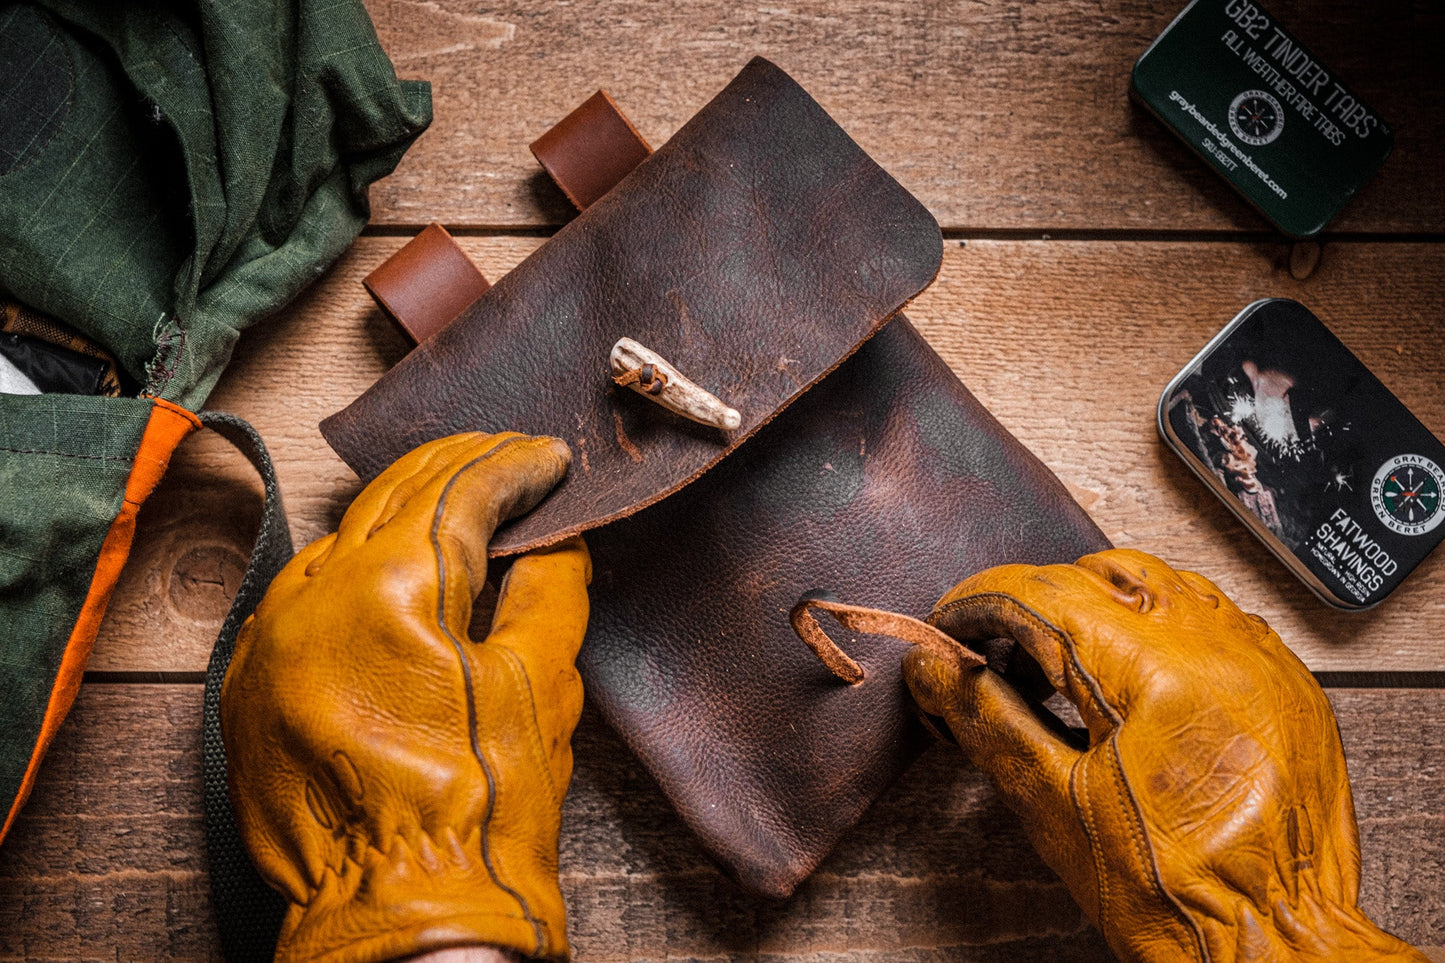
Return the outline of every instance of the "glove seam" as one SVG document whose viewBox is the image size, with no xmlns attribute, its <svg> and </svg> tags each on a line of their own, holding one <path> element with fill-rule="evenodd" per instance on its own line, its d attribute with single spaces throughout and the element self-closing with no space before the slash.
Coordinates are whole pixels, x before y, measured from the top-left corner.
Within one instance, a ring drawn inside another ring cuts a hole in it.
<svg viewBox="0 0 1445 963">
<path fill-rule="evenodd" d="M 438 627 L 454 648 L 461 668 L 467 704 L 470 744 L 474 756 L 481 768 L 488 788 L 488 796 L 480 822 L 481 844 L 480 849 L 483 865 L 495 884 L 517 902 L 521 911 L 534 928 L 537 943 L 534 955 L 545 955 L 546 937 L 541 921 L 535 917 L 526 899 L 498 877 L 490 851 L 490 828 L 496 805 L 497 787 L 496 778 L 480 746 L 475 691 L 470 662 L 461 642 L 447 624 L 446 614 L 449 580 L 445 554 L 438 538 L 450 495 L 460 478 L 478 464 L 491 459 L 514 443 L 516 439 L 507 439 L 462 466 L 449 478 L 438 499 L 429 535 L 438 571 L 438 599 L 436 617 Z"/>
<path fill-rule="evenodd" d="M 970 607 L 986 606 L 990 603 L 1002 603 L 1047 634 L 1052 635 L 1066 653 L 1078 677 L 1085 683 L 1096 708 L 1117 726 L 1124 721 L 1104 698 L 1096 682 L 1082 667 L 1078 660 L 1071 635 L 1013 596 L 1000 592 L 987 592 L 968 596 L 951 602 L 934 610 L 927 621 L 931 624 L 937 619 L 954 611 Z"/>
<path fill-rule="evenodd" d="M 1194 937 L 1196 958 L 1200 963 L 1209 963 L 1210 956 L 1201 931 L 1196 923 L 1164 883 L 1149 835 L 1140 811 L 1138 799 L 1122 763 L 1118 745 L 1118 728 L 1108 738 L 1110 765 L 1114 770 L 1125 793 L 1129 805 L 1120 800 L 1119 810 L 1128 825 L 1131 839 L 1134 843 L 1141 866 L 1148 876 L 1151 886 L 1172 910 L 1178 919 Z"/>
<path fill-rule="evenodd" d="M 530 678 L 525 666 L 515 652 L 508 648 L 500 648 L 513 672 L 518 676 L 526 693 L 528 705 L 531 711 L 530 744 L 535 755 L 534 762 L 546 780 L 552 799 L 560 806 L 564 802 L 564 798 L 558 794 L 546 751 L 541 741 L 541 724 L 538 718 L 535 694 Z"/>
<path fill-rule="evenodd" d="M 1119 811 L 1128 827 L 1131 840 L 1152 888 L 1174 917 L 1194 938 L 1196 958 L 1202 963 L 1209 963 L 1209 954 L 1198 926 L 1164 884 L 1139 809 L 1138 799 L 1124 770 L 1118 748 L 1118 733 L 1124 722 L 1122 715 L 1106 700 L 1098 682 L 1083 666 L 1071 634 L 1057 626 L 1017 599 L 1003 593 L 989 593 L 994 597 L 1008 604 L 1027 621 L 1033 622 L 1042 631 L 1052 635 L 1068 657 L 1068 668 L 1086 687 L 1098 710 L 1112 722 L 1113 726 L 1107 740 L 1109 765 L 1115 773 L 1127 796 L 1128 804 L 1119 803 Z M 1108 874 L 1099 874 L 1100 904 L 1100 929 L 1104 929 L 1105 904 L 1104 895 L 1108 888 Z M 1092 829 L 1092 803 L 1087 808 L 1086 829 L 1095 841 L 1098 836 Z M 1098 854 L 1102 847 L 1092 844 L 1091 848 Z M 1078 769 L 1088 775 L 1081 763 Z M 970 598 L 985 598 L 981 595 Z"/>
<path fill-rule="evenodd" d="M 1120 802 L 1120 812 L 1128 825 L 1131 838 L 1148 876 L 1151 887 L 1194 939 L 1196 958 L 1201 963 L 1209 963 L 1209 955 L 1202 934 L 1197 925 L 1163 883 L 1145 830 L 1136 795 L 1124 772 L 1117 748 L 1118 732 L 1124 721 L 1116 709 L 1107 702 L 1097 681 L 1082 665 L 1071 635 L 1013 596 L 998 591 L 974 595 L 954 601 L 934 612 L 929 618 L 971 605 L 982 605 L 992 602 L 1003 603 L 1039 630 L 1054 637 L 1069 660 L 1065 673 L 1071 671 L 1084 684 L 1097 710 L 1112 722 L 1113 728 L 1108 738 L 1109 764 L 1117 774 L 1129 800 L 1129 807 Z M 1099 924 L 1101 931 L 1107 931 L 1104 921 L 1107 902 L 1108 874 L 1101 871 L 1099 860 L 1101 856 L 1086 787 L 1082 787 L 1084 805 L 1080 806 L 1095 858 L 1096 885 L 1100 893 Z M 1087 770 L 1080 764 L 1075 767 L 1083 781 L 1087 781 Z M 1075 783 L 1071 777 L 1071 793 Z M 1080 798 L 1076 797 L 1075 804 L 1080 805 Z"/>
<path fill-rule="evenodd" d="M 1098 927 L 1107 937 L 1108 927 L 1106 921 L 1109 887 L 1109 876 L 1103 863 L 1102 849 L 1094 824 L 1092 805 L 1087 788 L 1088 774 L 1082 758 L 1071 770 L 1070 789 L 1075 805 L 1081 814 L 1085 832 L 1090 840 L 1090 855 L 1094 865 L 1095 884 L 1098 903 Z"/>
</svg>

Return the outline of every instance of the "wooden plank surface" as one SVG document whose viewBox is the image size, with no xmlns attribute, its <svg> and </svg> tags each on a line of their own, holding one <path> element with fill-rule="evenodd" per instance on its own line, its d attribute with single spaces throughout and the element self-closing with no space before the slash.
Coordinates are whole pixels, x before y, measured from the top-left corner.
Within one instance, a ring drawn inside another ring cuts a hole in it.
<svg viewBox="0 0 1445 963">
<path fill-rule="evenodd" d="M 1437 435 L 1445 436 L 1445 351 L 1438 338 L 1420 337 L 1445 315 L 1445 248 L 1431 244 L 1328 243 L 1312 277 L 1297 281 L 1288 270 L 1288 246 L 1274 243 L 993 241 L 947 242 L 939 280 L 908 309 L 912 320 L 951 366 L 998 418 L 1059 475 L 1117 545 L 1142 548 L 1214 579 L 1245 608 L 1263 614 L 1314 670 L 1445 670 L 1445 594 L 1435 588 L 1445 573 L 1445 553 L 1435 553 L 1386 603 L 1366 614 L 1342 614 L 1325 606 L 1292 577 L 1158 441 L 1154 406 L 1164 385 L 1244 303 L 1261 296 L 1293 296 L 1312 306 Z M 294 534 L 301 545 L 333 529 L 360 485 L 319 436 L 316 423 L 354 398 L 406 352 L 402 340 L 365 294 L 359 279 L 403 242 L 396 238 L 365 237 L 296 305 L 246 337 L 210 404 L 250 419 L 273 448 Z M 115 595 L 91 664 L 106 671 L 200 671 L 243 569 L 259 513 L 259 484 L 250 466 L 213 435 L 187 441 L 161 489 L 142 512 L 135 551 Z M 464 238 L 461 242 L 488 275 L 497 279 L 543 241 L 533 238 Z"/>
<path fill-rule="evenodd" d="M 1396 152 L 1335 223 L 1313 272 L 1291 271 L 1291 246 L 1269 241 L 1268 225 L 1125 95 L 1131 64 L 1183 4 L 1120 0 L 1038 4 L 976 0 L 782 0 L 765 4 L 616 0 L 607 4 L 367 0 L 399 75 L 432 80 L 437 118 L 392 176 L 373 187 L 374 227 L 296 304 L 245 336 L 210 405 L 250 418 L 273 448 L 298 544 L 331 530 L 360 484 L 323 442 L 315 426 L 403 356 L 405 344 L 362 292 L 359 280 L 425 222 L 443 220 L 495 281 L 571 215 L 561 194 L 540 176 L 525 145 L 599 86 L 609 89 L 654 145 L 661 143 L 758 53 L 790 71 L 877 160 L 925 203 L 949 233 L 941 276 L 908 313 L 939 353 L 1000 420 L 1054 469 L 1117 544 L 1143 548 L 1212 577 L 1246 608 L 1261 612 L 1316 671 L 1445 670 L 1445 557 L 1440 552 L 1373 613 L 1345 616 L 1323 606 L 1279 566 L 1157 441 L 1152 414 L 1161 387 L 1244 303 L 1272 294 L 1302 299 L 1440 436 L 1445 436 L 1445 189 L 1445 91 L 1437 64 L 1445 42 L 1445 8 L 1400 0 L 1269 0 L 1268 7 L 1396 128 Z M 216 436 L 187 441 L 162 488 L 143 511 L 136 547 L 103 626 L 91 667 L 128 684 L 87 684 L 0 859 L 0 959 L 216 959 L 200 814 L 199 685 L 140 685 L 146 673 L 198 673 L 238 582 L 259 514 L 259 485 L 248 465 Z M 745 898 L 707 862 L 630 755 L 590 714 L 577 738 L 578 769 L 564 824 L 563 878 L 579 960 L 810 961 L 1107 960 L 1106 950 L 980 777 L 937 748 L 912 769 L 792 900 L 778 905 Z M 1445 689 L 1331 689 L 1350 762 L 1363 843 L 1363 905 L 1378 921 L 1414 942 L 1445 947 Z"/>
<path fill-rule="evenodd" d="M 1108 952 L 978 773 L 961 764 L 950 747 L 935 746 L 865 818 L 792 901 L 777 903 L 745 897 L 706 860 L 646 775 L 617 761 L 628 757 L 620 743 L 589 712 L 575 740 L 576 774 L 563 816 L 562 879 L 578 963 L 636 960 L 841 961 L 1105 961 Z M 0 854 L 0 959 L 216 959 L 217 953 L 204 856 L 199 757 L 200 685 L 87 685 L 40 778 L 33 799 Z M 1333 690 L 1360 813 L 1363 859 L 1362 905 L 1379 923 L 1415 943 L 1445 945 L 1445 734 L 1437 723 L 1445 704 L 1440 690 Z"/>
<path fill-rule="evenodd" d="M 403 77 L 425 77 L 434 84 L 435 120 L 393 176 L 373 188 L 376 223 L 419 225 L 435 220 L 478 227 L 552 225 L 567 217 L 567 201 L 539 174 L 526 145 L 600 86 L 609 90 L 653 145 L 660 144 L 728 82 L 752 55 L 764 55 L 791 73 L 883 167 L 920 198 L 946 228 L 1053 230 L 1268 230 L 1268 225 L 1154 120 L 1126 98 L 1132 64 L 1184 4 L 1128 0 L 1069 3 L 987 2 L 983 0 L 789 0 L 750 4 L 704 0 L 540 4 L 510 0 L 480 6 L 461 0 L 368 0 L 381 39 Z M 1445 86 L 1439 82 L 1438 53 L 1445 48 L 1445 11 L 1435 4 L 1357 0 L 1271 0 L 1267 8 L 1384 117 L 1396 131 L 1395 154 L 1331 228 L 1343 231 L 1439 232 L 1445 222 L 1445 194 L 1438 189 L 1438 171 L 1445 166 Z"/>
</svg>

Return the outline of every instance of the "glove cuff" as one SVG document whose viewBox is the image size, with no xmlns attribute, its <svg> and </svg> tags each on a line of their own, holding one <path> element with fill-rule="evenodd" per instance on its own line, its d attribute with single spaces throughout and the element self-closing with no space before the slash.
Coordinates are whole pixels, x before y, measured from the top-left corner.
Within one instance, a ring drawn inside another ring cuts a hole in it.
<svg viewBox="0 0 1445 963">
<path fill-rule="evenodd" d="M 1248 914 L 1258 925 L 1253 928 L 1243 926 L 1240 917 L 1204 927 L 1208 963 L 1249 963 L 1286 959 L 1306 963 L 1430 963 L 1423 954 L 1377 926 L 1357 908 L 1317 907 L 1314 911 L 1298 914 L 1276 914 L 1271 924 L 1254 912 Z M 1176 960 L 1186 957 L 1177 949 L 1157 956 L 1151 955 L 1140 959 Z"/>
<path fill-rule="evenodd" d="M 1381 963 L 1430 963 L 1425 955 L 1379 927 L 1358 909 L 1350 911 L 1340 910 L 1326 921 L 1318 923 L 1306 940 L 1295 939 L 1289 942 L 1289 948 L 1299 951 L 1298 959 L 1323 963 Z M 1309 942 L 1308 948 L 1300 946 L 1301 942 Z"/>
<path fill-rule="evenodd" d="M 319 885 L 305 904 L 292 903 L 284 919 L 275 956 L 276 963 L 379 963 L 437 949 L 480 944 L 517 951 L 531 959 L 564 960 L 568 957 L 565 914 L 553 855 L 550 866 L 517 867 L 522 871 L 506 872 L 484 849 L 479 831 L 462 843 L 449 831 L 442 839 L 393 837 L 387 852 L 353 842 L 341 866 L 325 868 Z"/>
</svg>

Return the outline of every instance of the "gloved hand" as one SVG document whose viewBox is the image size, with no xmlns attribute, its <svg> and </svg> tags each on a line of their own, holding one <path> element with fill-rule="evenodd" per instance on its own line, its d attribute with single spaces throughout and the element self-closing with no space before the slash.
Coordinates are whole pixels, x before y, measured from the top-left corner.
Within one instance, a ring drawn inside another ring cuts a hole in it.
<svg viewBox="0 0 1445 963">
<path fill-rule="evenodd" d="M 450 946 L 486 944 L 544 958 L 564 958 L 568 951 L 557 865 L 560 808 L 572 774 L 571 740 L 584 695 L 573 664 L 588 618 L 589 556 L 579 539 L 517 558 L 503 584 L 490 634 L 480 642 L 467 637 L 474 597 L 486 581 L 488 540 L 497 524 L 534 506 L 565 473 L 570 453 L 558 439 L 473 434 L 439 439 L 404 456 L 360 493 L 335 532 L 307 547 L 277 576 L 253 618 L 242 628 L 222 692 L 221 717 L 234 809 L 241 834 L 262 875 L 289 900 L 276 960 L 368 963 Z"/>
<path fill-rule="evenodd" d="M 967 757 L 986 773 L 1006 804 L 1020 816 L 1030 840 L 1124 961 L 1425 960 L 1423 956 L 1375 926 L 1357 906 L 1360 867 L 1357 830 L 1340 738 L 1330 704 L 1310 673 L 1258 616 L 1245 614 L 1208 580 L 1137 551 L 1112 550 L 1081 558 L 1076 565 L 1002 566 L 968 578 L 943 597 L 929 621 L 964 644 L 1012 638 L 1036 660 L 1053 687 L 1077 707 L 1088 728 L 1088 748 L 1074 748 L 997 674 L 918 648 L 906 656 L 905 677 L 922 711 L 946 720 Z"/>
</svg>

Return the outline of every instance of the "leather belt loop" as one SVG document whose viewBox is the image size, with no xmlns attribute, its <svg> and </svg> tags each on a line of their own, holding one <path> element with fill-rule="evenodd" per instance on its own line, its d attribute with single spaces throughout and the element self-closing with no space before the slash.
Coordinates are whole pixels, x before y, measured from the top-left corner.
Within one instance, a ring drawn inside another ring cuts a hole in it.
<svg viewBox="0 0 1445 963">
<path fill-rule="evenodd" d="M 433 222 L 364 279 L 365 287 L 385 313 L 399 325 L 413 344 L 420 344 L 447 325 L 489 289 L 490 284 L 442 225 Z M 605 91 L 600 90 L 530 145 L 533 153 L 552 178 L 580 211 L 596 201 L 653 152 L 649 145 Z"/>
<path fill-rule="evenodd" d="M 532 153 L 571 202 L 580 210 L 584 210 L 604 195 L 653 152 L 650 146 L 603 89 L 595 94 L 529 145 Z"/>
<path fill-rule="evenodd" d="M 447 325 L 489 289 L 490 284 L 441 224 L 432 223 L 366 277 L 362 283 L 386 314 L 398 323 L 414 344 L 419 344 Z"/>
</svg>

